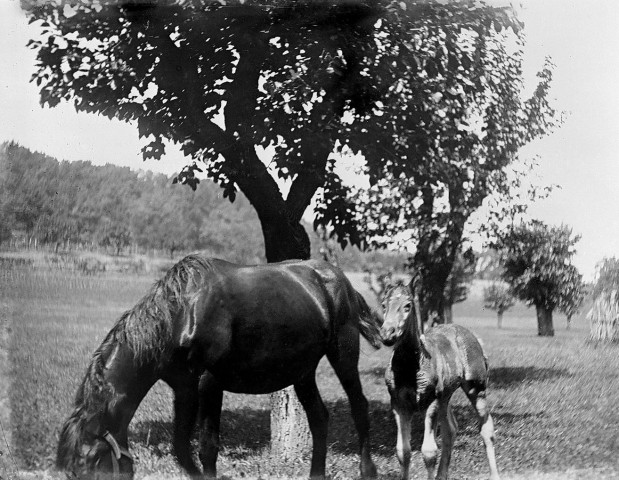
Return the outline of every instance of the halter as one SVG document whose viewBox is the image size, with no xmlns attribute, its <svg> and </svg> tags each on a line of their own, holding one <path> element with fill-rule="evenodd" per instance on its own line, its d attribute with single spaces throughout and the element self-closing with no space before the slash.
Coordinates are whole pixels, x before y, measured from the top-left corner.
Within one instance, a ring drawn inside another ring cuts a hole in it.
<svg viewBox="0 0 619 480">
<path fill-rule="evenodd" d="M 128 449 L 121 446 L 119 444 L 112 434 L 107 430 L 102 437 L 108 444 L 111 448 L 113 452 L 112 458 L 113 474 L 116 478 L 120 473 L 119 460 L 124 456 L 134 463 L 134 459 Z M 101 459 L 97 460 L 97 465 L 100 460 Z"/>
</svg>

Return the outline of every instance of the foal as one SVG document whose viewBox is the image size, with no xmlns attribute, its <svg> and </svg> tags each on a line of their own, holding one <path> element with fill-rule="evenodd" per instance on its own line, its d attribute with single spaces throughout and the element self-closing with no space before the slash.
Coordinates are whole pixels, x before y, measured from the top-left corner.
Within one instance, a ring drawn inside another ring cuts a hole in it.
<svg viewBox="0 0 619 480">
<path fill-rule="evenodd" d="M 421 333 L 420 324 L 413 308 L 413 296 L 408 286 L 398 285 L 388 290 L 383 300 L 384 322 L 381 332 L 383 343 L 394 348 L 391 360 L 385 374 L 398 431 L 397 444 L 397 453 L 401 468 L 401 479 L 408 480 L 411 455 L 410 439 L 412 414 L 415 409 L 425 410 L 424 435 L 421 450 L 429 480 L 434 478 L 438 449 L 435 438 L 436 428 L 440 420 L 442 443 L 442 451 L 436 479 L 447 479 L 449 465 L 457 428 L 457 424 L 450 405 L 450 397 L 460 386 L 470 400 L 477 412 L 490 468 L 490 479 L 499 480 L 493 444 L 494 434 L 493 422 L 486 405 L 486 392 L 488 373 L 487 359 L 477 338 L 468 330 L 461 326 L 453 324 L 437 326 L 429 330 L 425 336 Z"/>
</svg>

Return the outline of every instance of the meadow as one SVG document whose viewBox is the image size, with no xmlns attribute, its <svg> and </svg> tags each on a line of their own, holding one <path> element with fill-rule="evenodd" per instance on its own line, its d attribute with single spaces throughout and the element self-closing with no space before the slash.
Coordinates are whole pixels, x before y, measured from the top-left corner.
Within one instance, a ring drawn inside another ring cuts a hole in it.
<svg viewBox="0 0 619 480">
<path fill-rule="evenodd" d="M 619 347 L 602 346 L 587 342 L 588 325 L 582 316 L 573 319 L 570 331 L 565 330 L 565 318 L 556 316 L 554 338 L 537 338 L 535 312 L 521 305 L 504 315 L 503 328 L 497 330 L 494 312 L 483 310 L 478 288 L 473 290 L 470 299 L 454 307 L 454 320 L 472 329 L 482 339 L 491 361 L 490 400 L 497 433 L 497 461 L 504 478 L 619 478 L 619 409 L 615 408 L 619 392 Z M 8 355 L 0 356 L 0 373 L 8 386 L 9 421 L 1 416 L 3 447 L 0 451 L 0 478 L 21 478 L 28 473 L 52 470 L 59 429 L 70 411 L 75 393 L 91 355 L 113 323 L 147 291 L 156 276 L 109 272 L 93 275 L 4 262 L 0 271 L 0 313 L 4 335 L 0 335 L 0 344 Z M 284 464 L 269 454 L 269 423 L 268 396 L 225 395 L 222 422 L 222 449 L 218 464 L 219 474 L 226 478 L 305 477 L 310 469 L 307 457 Z M 142 403 L 130 427 L 130 444 L 137 463 L 137 478 L 167 478 L 181 475 L 170 452 L 172 399 L 168 386 L 157 384 Z M 396 479 L 399 465 L 395 456 L 395 428 L 382 375 L 391 349 L 374 350 L 365 345 L 360 360 L 361 381 L 370 404 L 374 455 L 382 479 Z M 356 436 L 343 391 L 327 362 L 320 364 L 317 382 L 330 413 L 328 472 L 332 479 L 357 478 L 358 466 Z M 487 467 L 483 446 L 475 428 L 472 409 L 460 392 L 454 398 L 459 430 L 452 461 L 451 479 L 486 478 Z M 413 428 L 413 478 L 426 478 L 419 450 L 422 433 L 419 416 Z M 352 282 L 371 300 L 359 274 L 351 274 Z"/>
</svg>

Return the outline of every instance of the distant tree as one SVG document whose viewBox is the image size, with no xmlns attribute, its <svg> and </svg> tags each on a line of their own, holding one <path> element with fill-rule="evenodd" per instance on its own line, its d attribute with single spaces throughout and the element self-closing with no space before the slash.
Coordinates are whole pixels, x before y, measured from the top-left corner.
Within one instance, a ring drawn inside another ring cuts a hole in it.
<svg viewBox="0 0 619 480">
<path fill-rule="evenodd" d="M 99 241 L 98 242 L 101 247 L 111 247 L 113 250 L 116 256 L 119 256 L 123 249 L 127 247 L 131 244 L 131 234 L 128 228 L 123 225 L 115 224 L 107 224 L 102 227 L 101 231 L 98 232 Z"/>
<path fill-rule="evenodd" d="M 10 226 L 10 220 L 4 213 L 0 207 L 0 244 L 9 241 L 12 237 L 12 232 Z"/>
<path fill-rule="evenodd" d="M 499 329 L 502 328 L 502 324 L 503 314 L 515 304 L 515 299 L 507 287 L 498 283 L 494 283 L 484 289 L 483 293 L 484 303 L 484 307 L 493 310 L 497 312 L 497 325 Z"/>
<path fill-rule="evenodd" d="M 501 238 L 499 242 L 504 271 L 502 277 L 509 284 L 514 295 L 529 305 L 536 305 L 539 336 L 554 336 L 552 317 L 553 311 L 557 308 L 568 311 L 583 300 L 579 293 L 582 283 L 582 276 L 571 262 L 575 252 L 574 246 L 579 240 L 580 236 L 572 236 L 572 230 L 564 225 L 557 227 L 549 226 L 540 221 L 533 221 L 517 226 Z"/>
<path fill-rule="evenodd" d="M 468 296 L 470 284 L 475 273 L 476 258 L 471 248 L 465 251 L 459 250 L 457 254 L 450 273 L 447 279 L 444 291 L 444 309 L 445 323 L 453 323 L 453 317 L 452 308 L 454 304 L 464 301 Z"/>
</svg>

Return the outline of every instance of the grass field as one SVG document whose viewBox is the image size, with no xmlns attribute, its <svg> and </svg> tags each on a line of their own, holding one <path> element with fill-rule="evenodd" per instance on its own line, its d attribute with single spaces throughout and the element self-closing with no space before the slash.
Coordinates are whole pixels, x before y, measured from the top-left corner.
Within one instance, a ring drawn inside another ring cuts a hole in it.
<svg viewBox="0 0 619 480">
<path fill-rule="evenodd" d="M 502 331 L 497 329 L 494 313 L 482 310 L 478 292 L 474 291 L 471 299 L 454 307 L 454 320 L 474 330 L 483 340 L 492 367 L 489 399 L 497 431 L 497 461 L 505 478 L 552 480 L 562 478 L 619 478 L 619 409 L 615 408 L 619 393 L 619 348 L 611 346 L 600 347 L 586 342 L 588 327 L 583 319 L 574 318 L 572 330 L 566 331 L 564 318 L 555 318 L 555 338 L 537 338 L 534 312 L 520 306 L 505 315 Z M 155 277 L 117 275 L 85 276 L 75 273 L 20 267 L 0 270 L 0 312 L 5 334 L 0 340 L 8 350 L 4 363 L 9 385 L 10 426 L 3 419 L 1 431 L 12 449 L 0 457 L 0 479 L 18 471 L 40 471 L 52 468 L 59 429 L 70 411 L 74 394 L 93 351 L 122 312 L 133 305 L 148 289 Z M 218 464 L 220 475 L 228 477 L 303 477 L 310 471 L 307 457 L 285 465 L 268 455 L 269 427 L 268 396 L 225 395 L 222 425 L 223 450 Z M 171 425 L 171 394 L 165 385 L 158 384 L 148 395 L 131 424 L 130 445 L 137 461 L 138 478 L 180 475 L 170 452 Z M 389 409 L 388 396 L 382 376 L 391 350 L 364 348 L 360 362 L 363 387 L 371 405 L 372 441 L 381 478 L 397 478 L 398 464 L 395 455 L 395 426 Z M 355 478 L 358 471 L 356 436 L 344 394 L 327 362 L 318 371 L 319 386 L 330 412 L 328 472 L 333 479 Z M 460 392 L 454 398 L 456 415 L 460 427 L 452 462 L 451 479 L 484 478 L 487 470 L 483 447 L 473 424 L 473 412 Z M 419 452 L 413 457 L 414 478 L 426 478 Z M 422 438 L 419 421 L 413 428 L 413 449 L 418 452 Z M 354 284 L 362 290 L 360 275 L 351 275 Z"/>
</svg>

